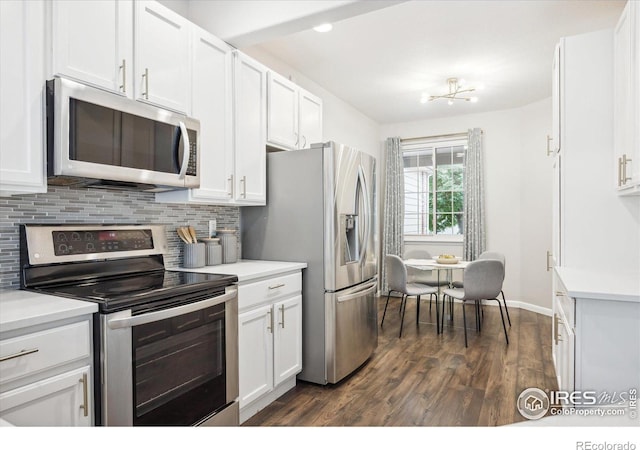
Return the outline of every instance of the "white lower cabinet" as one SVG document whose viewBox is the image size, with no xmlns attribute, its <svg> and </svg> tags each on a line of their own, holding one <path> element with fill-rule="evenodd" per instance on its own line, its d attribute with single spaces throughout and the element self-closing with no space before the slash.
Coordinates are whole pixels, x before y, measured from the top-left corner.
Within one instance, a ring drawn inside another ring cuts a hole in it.
<svg viewBox="0 0 640 450">
<path fill-rule="evenodd" d="M 575 297 L 570 296 L 559 273 L 567 269 L 557 268 L 554 274 L 555 295 L 553 305 L 553 356 L 559 389 L 565 391 L 595 391 L 599 402 L 605 403 L 615 394 L 628 393 L 630 389 L 637 389 L 640 370 L 640 334 L 637 327 L 640 316 L 640 301 L 622 301 L 592 294 L 588 292 Z"/>
<path fill-rule="evenodd" d="M 0 338 L 0 418 L 15 426 L 89 426 L 93 424 L 94 415 L 92 361 L 92 329 L 90 317 L 84 316 L 71 320 L 67 320 L 2 334 Z"/>
<path fill-rule="evenodd" d="M 0 417 L 14 426 L 91 426 L 93 415 L 90 409 L 92 405 L 89 399 L 89 395 L 92 391 L 91 380 L 91 366 L 87 366 L 52 377 L 0 394 Z"/>
<path fill-rule="evenodd" d="M 239 373 L 240 398 L 240 421 L 243 422 L 295 386 L 295 377 L 302 369 L 302 315 L 301 272 L 272 278 L 252 283 L 240 284 L 238 291 L 239 303 Z"/>
</svg>

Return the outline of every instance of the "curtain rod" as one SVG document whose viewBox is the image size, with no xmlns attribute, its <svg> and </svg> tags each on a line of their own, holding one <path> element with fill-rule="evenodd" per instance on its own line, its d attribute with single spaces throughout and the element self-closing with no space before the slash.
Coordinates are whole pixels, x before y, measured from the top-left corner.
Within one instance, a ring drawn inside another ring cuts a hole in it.
<svg viewBox="0 0 640 450">
<path fill-rule="evenodd" d="M 432 139 L 446 138 L 453 137 L 460 137 L 468 135 L 468 133 L 466 132 L 460 132 L 458 133 L 444 134 L 440 135 L 428 136 L 419 137 L 407 138 L 401 138 L 400 140 L 401 142 L 417 140 Z M 481 134 L 484 134 L 483 130 L 481 130 Z"/>
</svg>

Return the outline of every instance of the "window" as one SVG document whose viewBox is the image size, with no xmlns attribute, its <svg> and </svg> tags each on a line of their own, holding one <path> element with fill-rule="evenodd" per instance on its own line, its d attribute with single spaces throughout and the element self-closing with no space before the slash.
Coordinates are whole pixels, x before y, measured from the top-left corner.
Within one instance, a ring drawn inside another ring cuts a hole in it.
<svg viewBox="0 0 640 450">
<path fill-rule="evenodd" d="M 404 170 L 405 201 L 404 230 L 405 236 L 434 236 L 438 235 L 457 236 L 463 234 L 463 220 L 464 184 L 463 165 L 467 139 L 462 136 L 454 140 L 438 140 L 430 139 L 406 141 L 402 143 Z"/>
</svg>

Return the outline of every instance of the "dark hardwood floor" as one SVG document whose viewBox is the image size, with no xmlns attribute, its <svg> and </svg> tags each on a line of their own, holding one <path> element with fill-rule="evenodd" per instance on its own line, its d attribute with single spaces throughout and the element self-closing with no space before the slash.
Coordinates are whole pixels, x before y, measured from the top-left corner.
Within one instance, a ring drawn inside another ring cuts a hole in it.
<svg viewBox="0 0 640 450">
<path fill-rule="evenodd" d="M 461 305 L 457 304 L 454 312 L 455 326 L 445 323 L 444 334 L 436 335 L 434 307 L 430 314 L 428 300 L 421 300 L 420 325 L 416 326 L 416 301 L 411 297 L 407 307 L 402 338 L 398 338 L 400 318 L 398 313 L 399 299 L 392 297 L 383 328 L 379 328 L 379 346 L 367 363 L 337 385 L 321 386 L 300 381 L 295 388 L 245 422 L 244 426 L 488 426 L 509 424 L 526 420 L 517 411 L 516 400 L 524 388 L 557 389 L 551 353 L 551 318 L 524 310 L 513 308 L 509 309 L 512 325 L 508 330 L 510 344 L 506 344 L 498 307 L 486 306 L 482 332 L 476 333 L 472 306 L 467 306 L 469 346 L 464 348 Z M 386 299 L 379 298 L 379 324 Z"/>
</svg>

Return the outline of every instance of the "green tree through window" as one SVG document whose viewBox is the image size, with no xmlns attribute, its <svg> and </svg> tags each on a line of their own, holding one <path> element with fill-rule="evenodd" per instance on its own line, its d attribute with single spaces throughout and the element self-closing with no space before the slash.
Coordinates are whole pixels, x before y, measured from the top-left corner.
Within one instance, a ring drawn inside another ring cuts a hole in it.
<svg viewBox="0 0 640 450">
<path fill-rule="evenodd" d="M 463 230 L 464 176 L 463 172 L 464 156 L 467 143 L 466 138 L 446 141 L 427 140 L 402 142 L 405 188 L 405 206 L 404 229 L 405 235 L 461 235 Z"/>
</svg>

